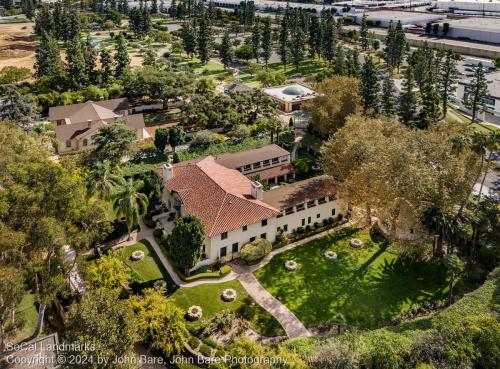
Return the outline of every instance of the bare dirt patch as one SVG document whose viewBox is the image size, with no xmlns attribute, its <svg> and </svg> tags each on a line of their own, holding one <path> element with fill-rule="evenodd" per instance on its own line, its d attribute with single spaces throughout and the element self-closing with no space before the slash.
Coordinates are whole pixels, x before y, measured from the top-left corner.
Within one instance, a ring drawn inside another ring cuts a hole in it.
<svg viewBox="0 0 500 369">
<path fill-rule="evenodd" d="M 36 46 L 33 34 L 33 23 L 21 23 L 19 24 L 0 24 L 0 69 L 6 66 L 26 67 L 32 70 L 35 62 L 35 54 Z"/>
</svg>

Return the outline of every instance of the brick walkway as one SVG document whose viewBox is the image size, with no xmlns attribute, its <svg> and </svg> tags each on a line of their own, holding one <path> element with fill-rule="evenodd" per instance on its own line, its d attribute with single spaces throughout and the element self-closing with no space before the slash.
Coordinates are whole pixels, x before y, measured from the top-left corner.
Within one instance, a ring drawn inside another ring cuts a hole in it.
<svg viewBox="0 0 500 369">
<path fill-rule="evenodd" d="M 281 325 L 289 338 L 310 336 L 312 335 L 298 318 L 283 304 L 268 292 L 259 282 L 252 273 L 246 273 L 244 274 L 239 274 L 237 278 L 250 296 L 262 307 L 272 315 Z"/>
</svg>

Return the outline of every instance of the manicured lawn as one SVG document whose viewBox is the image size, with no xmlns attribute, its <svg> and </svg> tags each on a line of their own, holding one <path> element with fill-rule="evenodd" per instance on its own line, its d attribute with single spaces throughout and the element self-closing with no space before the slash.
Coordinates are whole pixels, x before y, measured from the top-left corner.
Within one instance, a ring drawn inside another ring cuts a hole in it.
<svg viewBox="0 0 500 369">
<path fill-rule="evenodd" d="M 23 339 L 32 335 L 35 331 L 38 320 L 38 312 L 36 307 L 35 302 L 34 294 L 28 291 L 23 297 L 21 301 L 17 307 L 17 314 L 21 315 L 21 319 L 25 322 L 21 331 L 18 335 L 19 339 Z"/>
<path fill-rule="evenodd" d="M 265 336 L 276 336 L 285 334 L 281 326 L 273 317 L 257 304 L 249 297 L 239 281 L 234 280 L 225 283 L 217 284 L 206 284 L 194 287 L 186 288 L 180 288 L 170 296 L 176 304 L 186 311 L 190 306 L 195 305 L 201 306 L 203 310 L 203 315 L 202 320 L 208 319 L 215 314 L 225 309 L 229 309 L 234 311 L 238 314 L 252 322 L 252 327 L 258 332 L 262 331 Z M 221 298 L 222 291 L 228 288 L 231 288 L 237 291 L 237 299 L 232 302 L 224 302 Z M 199 322 L 188 323 L 191 324 L 199 324 Z"/>
<path fill-rule="evenodd" d="M 147 240 L 141 240 L 135 244 L 124 248 L 120 252 L 120 256 L 124 262 L 136 275 L 141 280 L 138 282 L 146 286 L 157 280 L 163 279 L 168 283 L 169 287 L 173 285 L 173 282 L 167 272 L 163 267 L 158 259 L 156 254 Z M 133 261 L 129 258 L 133 252 L 139 250 L 145 252 L 145 257 L 141 260 Z"/>
<path fill-rule="evenodd" d="M 373 328 L 388 324 L 392 318 L 413 305 L 425 301 L 445 298 L 447 289 L 446 270 L 439 262 L 412 260 L 397 257 L 393 247 L 378 243 L 370 243 L 369 235 L 357 233 L 355 229 L 347 229 L 295 248 L 288 252 L 275 256 L 267 266 L 254 273 L 265 288 L 289 307 L 306 326 L 313 327 L 323 323 L 328 323 L 334 317 L 342 314 L 348 324 L 361 328 Z M 368 246 L 361 249 L 353 249 L 348 242 L 353 237 L 362 238 Z M 285 271 L 284 263 L 288 260 L 295 260 L 299 265 L 298 272 Z M 327 262 L 323 253 L 328 250 L 336 251 L 339 259 L 335 262 Z"/>
</svg>

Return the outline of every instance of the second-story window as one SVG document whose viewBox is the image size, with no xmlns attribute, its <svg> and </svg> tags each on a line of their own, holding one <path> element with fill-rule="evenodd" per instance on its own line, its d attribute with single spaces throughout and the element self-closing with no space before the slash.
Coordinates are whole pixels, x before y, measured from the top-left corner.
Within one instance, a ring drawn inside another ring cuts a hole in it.
<svg viewBox="0 0 500 369">
<path fill-rule="evenodd" d="M 258 162 L 253 164 L 253 169 L 256 169 L 261 168 L 261 162 Z"/>
<path fill-rule="evenodd" d="M 245 165 L 243 169 L 243 171 L 247 171 L 251 170 L 251 165 Z"/>
<path fill-rule="evenodd" d="M 311 200 L 313 201 L 308 201 L 307 203 L 307 207 L 310 208 L 314 207 L 315 206 L 316 206 L 315 200 Z"/>
<path fill-rule="evenodd" d="M 293 207 L 290 207 L 285 209 L 285 214 L 288 215 L 294 213 L 294 211 Z"/>
<path fill-rule="evenodd" d="M 261 226 L 267 226 L 268 222 L 267 219 L 265 219 L 261 221 Z"/>
<path fill-rule="evenodd" d="M 224 240 L 228 238 L 228 234 L 229 233 L 225 232 L 221 234 L 221 240 Z"/>
<path fill-rule="evenodd" d="M 270 160 L 264 160 L 263 163 L 264 168 L 265 167 L 270 165 Z"/>
<path fill-rule="evenodd" d="M 303 202 L 302 204 L 298 204 L 296 207 L 297 211 L 300 211 L 305 210 L 305 205 Z"/>
<path fill-rule="evenodd" d="M 278 164 L 279 162 L 279 158 L 273 158 L 272 160 L 272 164 Z"/>
<path fill-rule="evenodd" d="M 318 204 L 322 204 L 326 203 L 326 198 L 324 197 L 320 197 L 322 198 L 318 199 Z"/>
</svg>

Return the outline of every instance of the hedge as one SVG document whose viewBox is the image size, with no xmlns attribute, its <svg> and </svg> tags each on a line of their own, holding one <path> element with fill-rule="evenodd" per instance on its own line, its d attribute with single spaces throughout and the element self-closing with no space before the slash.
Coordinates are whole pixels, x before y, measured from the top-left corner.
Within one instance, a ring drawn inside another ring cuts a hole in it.
<svg viewBox="0 0 500 369">
<path fill-rule="evenodd" d="M 270 253 L 272 249 L 272 245 L 268 240 L 264 239 L 257 239 L 249 243 L 245 244 L 242 248 L 240 252 L 240 256 L 244 261 L 248 263 L 252 263 L 256 262 L 260 260 Z"/>
</svg>

